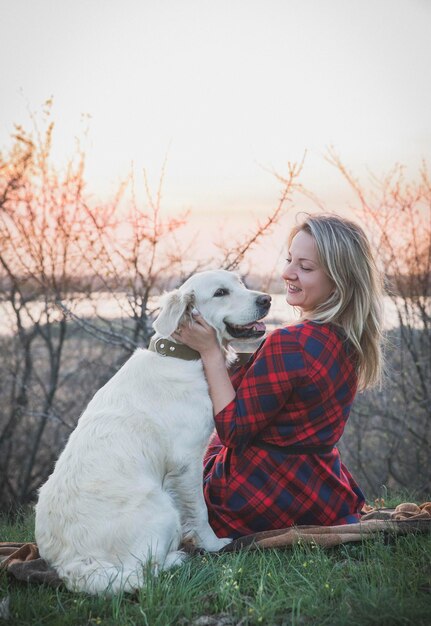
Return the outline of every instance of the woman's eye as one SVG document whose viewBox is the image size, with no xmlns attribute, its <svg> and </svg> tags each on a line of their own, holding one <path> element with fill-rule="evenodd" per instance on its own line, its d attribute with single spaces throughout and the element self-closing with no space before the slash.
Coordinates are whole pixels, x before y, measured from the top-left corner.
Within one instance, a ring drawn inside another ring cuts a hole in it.
<svg viewBox="0 0 431 626">
<path fill-rule="evenodd" d="M 302 270 L 307 272 L 311 271 L 311 268 L 309 268 L 301 266 L 301 268 Z"/>
<path fill-rule="evenodd" d="M 291 259 L 287 258 L 286 259 L 286 263 L 291 263 Z"/>
<path fill-rule="evenodd" d="M 229 294 L 229 292 L 227 289 L 223 288 L 220 288 L 216 290 L 216 291 L 213 295 L 213 297 L 221 297 Z"/>
</svg>

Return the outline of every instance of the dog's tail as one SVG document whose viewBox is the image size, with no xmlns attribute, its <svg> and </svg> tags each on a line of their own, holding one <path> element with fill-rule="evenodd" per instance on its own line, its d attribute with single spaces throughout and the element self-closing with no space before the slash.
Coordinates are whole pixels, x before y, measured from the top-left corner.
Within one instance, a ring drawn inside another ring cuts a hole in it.
<svg viewBox="0 0 431 626">
<path fill-rule="evenodd" d="M 146 573 L 146 566 L 137 562 L 134 567 L 117 565 L 107 562 L 98 561 L 91 558 L 82 558 L 63 566 L 56 568 L 59 575 L 65 584 L 68 590 L 76 592 L 83 592 L 95 595 L 98 594 L 113 595 L 118 594 L 123 592 L 128 593 L 133 592 L 143 586 Z"/>
</svg>

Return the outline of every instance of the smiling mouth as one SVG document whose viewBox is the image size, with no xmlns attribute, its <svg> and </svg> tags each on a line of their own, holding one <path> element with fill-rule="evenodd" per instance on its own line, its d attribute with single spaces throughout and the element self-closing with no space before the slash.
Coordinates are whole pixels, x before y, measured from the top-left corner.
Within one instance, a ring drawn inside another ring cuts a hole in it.
<svg viewBox="0 0 431 626">
<path fill-rule="evenodd" d="M 302 291 L 299 287 L 296 287 L 296 286 L 289 283 L 288 283 L 287 287 L 289 292 L 298 293 Z"/>
<path fill-rule="evenodd" d="M 244 339 L 257 338 L 261 337 L 265 334 L 266 330 L 265 324 L 261 321 L 255 321 L 248 324 L 242 325 L 238 325 L 230 323 L 224 321 L 227 331 L 233 338 L 240 339 Z"/>
</svg>

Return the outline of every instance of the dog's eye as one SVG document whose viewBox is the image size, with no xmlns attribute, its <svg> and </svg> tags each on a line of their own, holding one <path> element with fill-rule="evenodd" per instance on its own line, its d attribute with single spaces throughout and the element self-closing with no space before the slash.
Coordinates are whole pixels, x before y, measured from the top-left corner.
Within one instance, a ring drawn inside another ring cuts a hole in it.
<svg viewBox="0 0 431 626">
<path fill-rule="evenodd" d="M 213 295 L 213 297 L 220 297 L 224 296 L 229 295 L 229 290 L 224 288 L 220 288 L 216 290 L 216 291 Z"/>
</svg>

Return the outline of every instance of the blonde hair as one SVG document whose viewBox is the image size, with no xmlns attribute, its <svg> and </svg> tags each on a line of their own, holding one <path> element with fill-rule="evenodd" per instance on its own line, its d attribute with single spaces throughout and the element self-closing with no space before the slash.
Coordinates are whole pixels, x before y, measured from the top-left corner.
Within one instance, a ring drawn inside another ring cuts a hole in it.
<svg viewBox="0 0 431 626">
<path fill-rule="evenodd" d="M 322 323 L 330 322 L 342 328 L 355 349 L 358 359 L 357 367 L 359 388 L 363 390 L 380 382 L 383 368 L 382 345 L 382 279 L 374 260 L 368 239 L 361 227 L 351 221 L 332 214 L 321 214 L 313 216 L 308 216 L 303 223 L 294 227 L 289 236 L 289 244 L 298 232 L 303 231 L 311 235 L 316 243 L 319 261 L 323 269 L 336 286 L 329 298 L 314 309 L 311 313 L 307 312 L 307 319 Z"/>
</svg>

